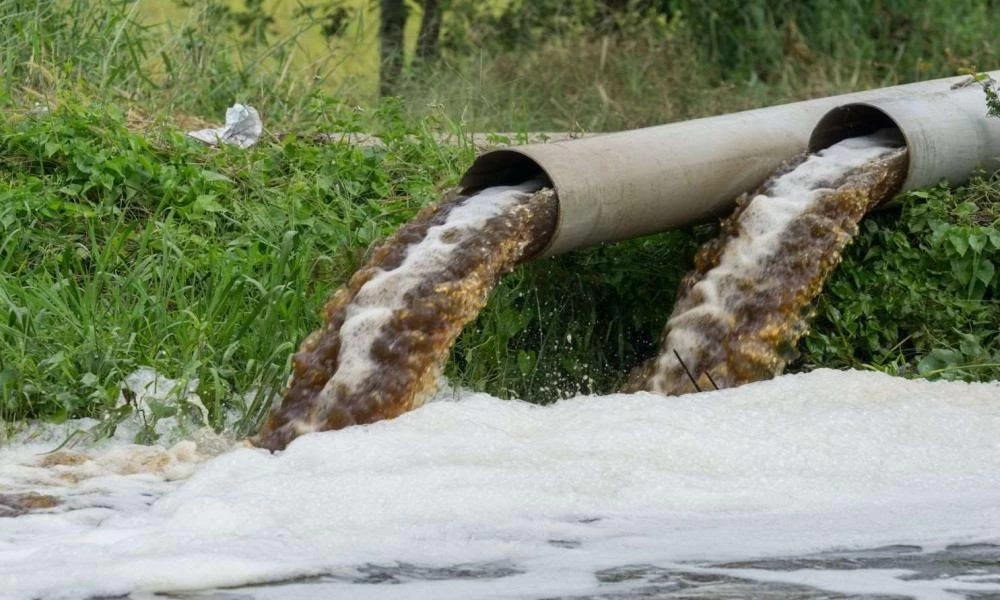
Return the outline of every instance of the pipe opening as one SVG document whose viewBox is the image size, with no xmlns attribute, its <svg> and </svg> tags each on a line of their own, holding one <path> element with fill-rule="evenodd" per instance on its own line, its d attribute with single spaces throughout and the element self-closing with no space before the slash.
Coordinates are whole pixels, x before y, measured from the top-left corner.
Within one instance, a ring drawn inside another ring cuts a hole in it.
<svg viewBox="0 0 1000 600">
<path fill-rule="evenodd" d="M 464 195 L 472 195 L 486 188 L 497 186 L 515 186 L 533 180 L 541 180 L 542 186 L 554 190 L 556 218 L 554 226 L 544 244 L 533 256 L 546 256 L 555 241 L 564 216 L 553 179 L 540 164 L 528 156 L 516 150 L 496 150 L 483 154 L 476 158 L 459 183 L 460 193 Z"/>
<path fill-rule="evenodd" d="M 822 117 L 813 130 L 809 140 L 808 151 L 815 154 L 849 138 L 871 135 L 879 132 L 910 151 L 910 143 L 900 125 L 883 110 L 870 104 L 855 103 L 839 106 L 829 111 Z M 910 178 L 912 167 L 912 159 L 908 151 L 905 161 L 906 180 Z M 888 208 L 895 205 L 890 197 L 874 210 Z"/>
<path fill-rule="evenodd" d="M 459 184 L 463 194 L 472 194 L 486 187 L 510 185 L 516 185 L 540 177 L 545 181 L 545 187 L 554 188 L 552 179 L 539 164 L 527 156 L 514 150 L 496 150 L 479 156 L 465 174 Z"/>
<path fill-rule="evenodd" d="M 870 135 L 882 130 L 889 130 L 897 137 L 900 144 L 904 146 L 908 145 L 900 127 L 887 113 L 871 105 L 858 103 L 844 105 L 833 109 L 824 115 L 813 130 L 809 142 L 808 151 L 813 153 L 823 150 L 837 143 L 849 138 Z"/>
</svg>

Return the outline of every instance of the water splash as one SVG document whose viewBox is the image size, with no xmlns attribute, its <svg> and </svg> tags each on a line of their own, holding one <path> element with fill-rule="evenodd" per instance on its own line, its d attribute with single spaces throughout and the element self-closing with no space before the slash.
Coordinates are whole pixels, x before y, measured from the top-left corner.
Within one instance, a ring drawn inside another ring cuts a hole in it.
<svg viewBox="0 0 1000 600">
<path fill-rule="evenodd" d="M 824 282 L 841 259 L 842 251 L 856 233 L 861 217 L 900 189 L 908 164 L 906 150 L 890 132 L 880 132 L 875 135 L 848 139 L 818 153 L 798 156 L 767 180 L 755 193 L 740 197 L 735 212 L 724 221 L 720 236 L 706 244 L 695 257 L 695 269 L 682 281 L 673 313 L 666 326 L 659 355 L 633 371 L 626 391 L 646 390 L 675 396 L 706 389 L 731 387 L 780 375 L 786 363 L 797 356 L 795 343 L 806 333 L 811 301 L 820 293 Z"/>
<path fill-rule="evenodd" d="M 274 407 L 252 444 L 273 450 L 282 449 L 298 435 L 392 418 L 421 405 L 435 387 L 444 360 L 463 327 L 479 313 L 500 276 L 540 251 L 555 228 L 557 207 L 554 193 L 535 180 L 515 186 L 492 187 L 470 196 L 458 196 L 424 209 L 372 253 L 364 266 L 330 298 L 323 311 L 323 327 L 309 335 L 293 358 L 293 372 L 280 404 Z"/>
</svg>

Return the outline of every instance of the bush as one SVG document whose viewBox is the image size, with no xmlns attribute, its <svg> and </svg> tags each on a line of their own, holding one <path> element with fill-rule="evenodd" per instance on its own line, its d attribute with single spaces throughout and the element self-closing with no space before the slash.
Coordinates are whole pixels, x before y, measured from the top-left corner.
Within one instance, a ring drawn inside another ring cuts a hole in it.
<svg viewBox="0 0 1000 600">
<path fill-rule="evenodd" d="M 862 224 L 861 232 L 821 296 L 811 334 L 804 340 L 804 356 L 798 367 L 872 367 L 902 375 L 938 376 L 971 380 L 1000 379 L 1000 306 L 998 302 L 1000 253 L 1000 178 L 979 177 L 963 188 L 936 187 L 904 194 L 901 209 L 870 215 Z"/>
<path fill-rule="evenodd" d="M 0 420 L 40 417 L 100 416 L 114 404 L 123 377 L 142 364 L 188 382 L 198 380 L 197 390 L 219 425 L 228 406 L 242 409 L 247 427 L 284 382 L 288 355 L 304 335 L 318 325 L 317 311 L 330 291 L 356 267 L 367 245 L 391 232 L 421 204 L 437 197 L 437 181 L 453 179 L 468 150 L 437 144 L 426 130 L 406 129 L 394 106 L 369 114 L 334 105 L 322 107 L 328 119 L 338 118 L 345 128 L 384 129 L 389 144 L 381 148 L 362 148 L 345 143 L 315 144 L 293 138 L 261 144 L 248 151 L 226 148 L 212 150 L 168 127 L 131 131 L 124 114 L 112 108 L 65 99 L 55 110 L 22 113 L 0 124 Z"/>
</svg>

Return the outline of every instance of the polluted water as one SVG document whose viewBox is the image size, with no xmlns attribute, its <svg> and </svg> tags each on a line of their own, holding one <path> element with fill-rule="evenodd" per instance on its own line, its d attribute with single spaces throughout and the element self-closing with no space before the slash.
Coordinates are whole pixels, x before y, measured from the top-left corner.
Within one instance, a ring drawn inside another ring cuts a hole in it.
<svg viewBox="0 0 1000 600">
<path fill-rule="evenodd" d="M 646 392 L 576 397 L 546 407 L 469 392 L 440 394 L 420 409 L 369 425 L 301 436 L 280 452 L 240 446 L 212 458 L 198 456 L 198 447 L 154 449 L 174 455 L 165 468 L 117 468 L 132 447 L 117 441 L 73 453 L 86 455 L 77 466 L 41 454 L 59 443 L 12 445 L 0 457 L 0 488 L 56 497 L 62 504 L 0 519 L 0 598 L 201 598 L 223 600 L 310 598 L 510 599 L 705 598 L 734 597 L 801 598 L 987 598 L 1000 593 L 1000 385 L 907 380 L 870 372 L 819 370 L 722 390 L 670 397 Z M 75 468 L 96 473 L 73 484 L 61 477 Z"/>
<path fill-rule="evenodd" d="M 908 166 L 907 153 L 895 131 L 886 130 L 870 136 L 849 138 L 817 153 L 800 155 L 773 175 L 755 192 L 739 198 L 736 210 L 723 223 L 720 235 L 700 249 L 695 258 L 695 269 L 682 280 L 677 299 L 663 335 L 659 355 L 633 371 L 627 390 L 645 390 L 672 395 L 745 384 L 779 375 L 787 363 L 797 356 L 796 343 L 808 330 L 809 307 L 840 260 L 844 248 L 856 234 L 861 217 L 900 190 Z"/>
<path fill-rule="evenodd" d="M 861 213 L 896 188 L 903 151 L 877 140 L 852 140 L 831 166 L 804 157 L 747 200 L 724 227 L 730 238 L 762 245 L 730 256 L 722 243 L 704 252 L 680 297 L 708 317 L 702 330 L 674 313 L 664 349 L 691 356 L 683 381 L 716 379 L 720 388 L 756 378 L 768 380 L 674 396 L 658 365 L 646 371 L 636 393 L 576 397 L 545 406 L 452 388 L 434 392 L 442 362 L 462 325 L 473 319 L 499 275 L 543 248 L 555 223 L 555 199 L 539 182 L 488 190 L 428 208 L 370 255 L 365 266 L 325 306 L 323 328 L 301 344 L 287 389 L 252 444 L 232 443 L 218 454 L 196 439 L 145 450 L 154 458 L 123 469 L 137 449 L 116 438 L 65 456 L 50 453 L 60 432 L 16 438 L 0 457 L 0 488 L 15 495 L 0 522 L 0 598 L 502 598 L 983 598 L 1000 595 L 1000 384 L 904 380 L 879 373 L 825 370 L 776 377 L 810 298 L 837 257 L 815 272 L 785 264 L 799 286 L 757 323 L 734 318 L 748 307 L 726 299 L 735 263 L 760 268 L 800 242 L 788 231 L 822 229 L 838 209 L 861 211 L 838 223 L 827 251 L 839 253 Z M 725 351 L 699 359 L 686 340 L 714 333 Z M 804 169 L 813 172 L 797 204 L 783 178 Z M 741 352 L 757 359 L 750 377 L 725 361 Z M 746 352 L 726 340 L 754 339 Z M 759 198 L 777 205 L 753 208 Z M 386 387 L 371 388 L 374 373 Z M 428 324 L 435 313 L 447 323 Z"/>
<path fill-rule="evenodd" d="M 396 416 L 419 406 L 436 387 L 441 368 L 462 328 L 479 314 L 499 277 L 539 251 L 552 235 L 556 220 L 555 195 L 538 180 L 515 186 L 492 187 L 473 195 L 456 197 L 422 211 L 374 251 L 363 266 L 344 287 L 338 290 L 323 309 L 323 328 L 309 335 L 292 359 L 293 372 L 280 406 L 276 406 L 252 443 L 277 451 L 300 434 L 362 424 Z"/>
<path fill-rule="evenodd" d="M 251 443 L 277 451 L 299 435 L 391 418 L 417 407 L 435 390 L 441 367 L 461 329 L 479 314 L 498 278 L 542 249 L 552 236 L 557 219 L 557 200 L 539 179 L 516 186 L 495 187 L 428 207 L 375 250 L 362 268 L 326 303 L 323 327 L 309 336 L 293 358 L 293 373 L 283 398 Z M 667 324 L 660 355 L 635 370 L 626 391 L 644 390 L 673 395 L 737 385 L 774 377 L 795 354 L 795 343 L 807 330 L 808 310 L 866 213 L 899 190 L 907 168 L 907 154 L 896 132 L 885 130 L 870 136 L 849 138 L 815 154 L 805 154 L 785 165 L 753 194 L 739 198 L 735 212 L 724 222 L 721 235 L 698 252 L 694 271 L 683 280 L 674 312 Z"/>
</svg>

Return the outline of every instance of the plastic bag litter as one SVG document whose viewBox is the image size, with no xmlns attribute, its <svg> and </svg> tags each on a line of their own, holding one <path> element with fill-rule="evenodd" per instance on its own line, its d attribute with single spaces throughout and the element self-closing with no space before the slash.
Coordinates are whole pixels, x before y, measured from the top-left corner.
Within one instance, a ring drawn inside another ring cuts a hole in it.
<svg viewBox="0 0 1000 600">
<path fill-rule="evenodd" d="M 263 128 L 259 113 L 252 107 L 237 103 L 227 109 L 224 128 L 205 129 L 187 132 L 187 135 L 205 143 L 215 146 L 222 144 L 236 145 L 241 148 L 246 148 L 255 144 L 261 136 Z"/>
</svg>

